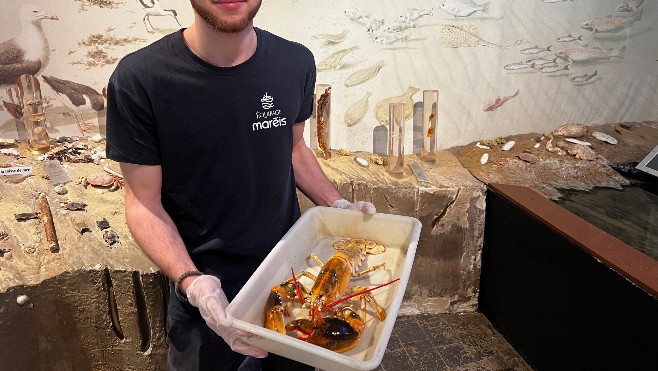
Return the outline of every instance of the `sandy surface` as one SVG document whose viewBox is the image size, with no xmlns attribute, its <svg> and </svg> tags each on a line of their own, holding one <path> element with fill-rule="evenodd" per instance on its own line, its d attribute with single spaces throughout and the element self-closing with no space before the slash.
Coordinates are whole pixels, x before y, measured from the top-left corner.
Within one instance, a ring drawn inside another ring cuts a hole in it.
<svg viewBox="0 0 658 371">
<path fill-rule="evenodd" d="M 658 122 L 642 122 L 640 123 L 622 123 L 588 127 L 586 135 L 577 139 L 591 143 L 591 147 L 597 157 L 593 160 L 579 159 L 567 153 L 562 155 L 546 150 L 547 136 L 542 133 L 527 134 L 510 136 L 498 139 L 494 138 L 484 138 L 479 142 L 494 141 L 502 142 L 487 150 L 476 146 L 476 142 L 449 149 L 471 173 L 479 180 L 485 183 L 500 183 L 527 186 L 552 199 L 557 199 L 561 196 L 560 189 L 588 190 L 597 187 L 606 187 L 619 188 L 630 183 L 612 168 L 620 164 L 630 164 L 640 162 L 658 143 Z M 592 137 L 594 131 L 603 132 L 617 139 L 619 144 L 612 145 Z M 536 155 L 537 163 L 525 162 L 518 157 L 523 151 Z M 515 144 L 508 152 L 501 149 L 503 143 L 515 140 Z M 485 153 L 489 153 L 489 159 L 484 165 L 479 161 Z M 561 138 L 554 136 L 554 144 Z M 540 147 L 534 148 L 538 142 Z"/>
</svg>

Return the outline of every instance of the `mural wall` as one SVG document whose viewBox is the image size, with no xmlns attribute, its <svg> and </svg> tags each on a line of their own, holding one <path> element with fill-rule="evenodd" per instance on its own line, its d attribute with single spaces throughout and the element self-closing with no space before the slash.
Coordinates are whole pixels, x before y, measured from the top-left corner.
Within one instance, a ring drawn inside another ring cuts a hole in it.
<svg viewBox="0 0 658 371">
<path fill-rule="evenodd" d="M 408 103 L 409 111 L 405 134 L 405 152 L 411 153 L 422 134 L 417 128 L 422 125 L 422 90 L 440 90 L 437 136 L 439 149 L 506 135 L 548 131 L 566 123 L 600 124 L 658 119 L 658 5 L 655 0 L 458 0 L 356 1 L 265 0 L 255 23 L 260 27 L 307 46 L 315 55 L 318 71 L 317 83 L 332 84 L 332 119 L 331 148 L 373 151 L 373 137 L 388 120 L 387 103 L 394 100 Z M 194 17 L 188 0 L 32 0 L 28 2 L 1 0 L 0 19 L 0 137 L 20 137 L 20 126 L 15 121 L 17 98 L 13 83 L 18 73 L 34 73 L 41 82 L 51 137 L 104 131 L 104 104 L 102 91 L 117 62 L 123 56 L 191 23 Z"/>
</svg>

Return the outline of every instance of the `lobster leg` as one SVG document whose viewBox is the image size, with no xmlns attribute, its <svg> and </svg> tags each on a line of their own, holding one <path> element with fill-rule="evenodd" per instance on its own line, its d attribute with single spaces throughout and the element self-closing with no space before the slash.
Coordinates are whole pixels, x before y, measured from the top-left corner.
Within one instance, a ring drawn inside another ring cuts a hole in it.
<svg viewBox="0 0 658 371">
<path fill-rule="evenodd" d="M 352 276 L 357 278 L 381 268 L 386 268 L 386 263 L 384 262 L 385 263 L 378 264 L 371 267 L 363 271 L 357 273 Z"/>
<path fill-rule="evenodd" d="M 378 319 L 382 322 L 386 317 L 386 311 L 375 299 L 371 292 L 367 292 L 362 295 L 362 300 L 367 302 L 371 307 L 374 311 Z M 354 286 L 349 288 L 349 290 L 355 293 L 360 292 L 367 290 L 367 288 L 360 286 Z M 365 311 L 365 302 L 361 309 Z"/>
</svg>

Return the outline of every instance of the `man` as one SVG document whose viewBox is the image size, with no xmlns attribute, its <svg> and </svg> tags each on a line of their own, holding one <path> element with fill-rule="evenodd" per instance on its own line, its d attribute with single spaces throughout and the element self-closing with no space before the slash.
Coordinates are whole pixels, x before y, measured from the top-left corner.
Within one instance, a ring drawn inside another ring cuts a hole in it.
<svg viewBox="0 0 658 371">
<path fill-rule="evenodd" d="M 351 203 L 343 199 L 324 174 L 303 139 L 303 122 L 311 115 L 315 80 L 315 66 L 312 54 L 304 47 L 254 27 L 253 20 L 261 4 L 261 0 L 191 0 L 196 15 L 193 25 L 126 56 L 118 65 L 108 84 L 107 156 L 119 162 L 124 176 L 127 223 L 138 244 L 175 285 L 168 308 L 169 370 L 237 370 L 247 354 L 262 359 L 262 369 L 305 369 L 309 367 L 250 346 L 243 341 L 245 334 L 231 328 L 225 308 L 270 251 L 300 215 L 295 186 L 316 204 L 375 212 L 373 204 L 364 202 Z"/>
</svg>

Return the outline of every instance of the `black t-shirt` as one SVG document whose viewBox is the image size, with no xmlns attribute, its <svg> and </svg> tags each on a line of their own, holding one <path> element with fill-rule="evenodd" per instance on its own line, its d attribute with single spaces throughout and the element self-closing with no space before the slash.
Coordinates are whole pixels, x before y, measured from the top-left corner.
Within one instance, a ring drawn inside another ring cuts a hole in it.
<svg viewBox="0 0 658 371">
<path fill-rule="evenodd" d="M 173 220 L 193 260 L 200 270 L 220 277 L 227 296 L 232 299 L 264 258 L 300 215 L 291 160 L 293 124 L 305 121 L 311 115 L 315 80 L 315 64 L 311 52 L 302 45 L 283 39 L 264 30 L 256 29 L 257 48 L 253 56 L 243 63 L 232 67 L 216 67 L 197 57 L 185 44 L 182 29 L 122 58 L 108 83 L 107 134 L 107 156 L 115 161 L 146 165 L 160 165 L 163 171 L 162 204 Z M 172 315 L 199 314 L 172 297 L 169 310 Z"/>
</svg>

